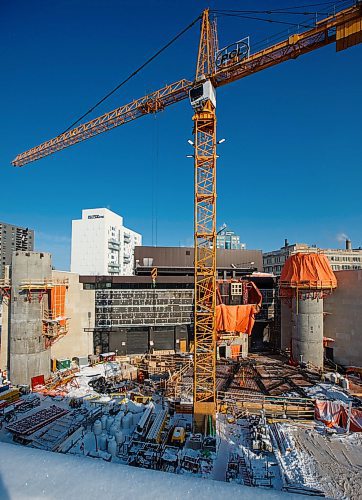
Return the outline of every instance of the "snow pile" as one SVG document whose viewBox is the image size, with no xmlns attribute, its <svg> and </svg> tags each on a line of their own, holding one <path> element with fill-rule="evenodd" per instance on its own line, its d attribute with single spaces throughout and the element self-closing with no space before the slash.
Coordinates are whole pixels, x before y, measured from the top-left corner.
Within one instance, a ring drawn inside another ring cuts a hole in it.
<svg viewBox="0 0 362 500">
<path fill-rule="evenodd" d="M 311 399 L 327 399 L 339 401 L 344 404 L 348 404 L 349 396 L 340 386 L 326 383 L 321 383 L 309 388 L 304 388 L 305 391 Z"/>
<path fill-rule="evenodd" d="M 287 485 L 301 485 L 311 487 L 315 486 L 315 472 L 313 464 L 308 454 L 307 454 L 297 446 L 293 434 L 294 430 L 293 427 L 287 424 L 277 424 L 280 428 L 284 446 L 285 453 L 280 453 L 279 449 L 276 449 L 275 454 L 283 472 Z"/>
<path fill-rule="evenodd" d="M 96 498 L 118 499 L 124 497 L 130 500 L 190 499 L 207 500 L 222 498 L 230 498 L 248 500 L 253 500 L 256 495 L 255 489 L 235 484 L 178 475 L 113 464 L 98 460 L 54 453 L 7 444 L 0 442 L 0 454 L 3 458 L 0 462 L 0 498 L 10 500 L 37 499 L 41 498 L 47 500 L 65 498 L 78 500 Z M 300 499 L 300 496 L 258 489 L 257 495 L 259 499 L 271 499 L 285 497 Z"/>
</svg>

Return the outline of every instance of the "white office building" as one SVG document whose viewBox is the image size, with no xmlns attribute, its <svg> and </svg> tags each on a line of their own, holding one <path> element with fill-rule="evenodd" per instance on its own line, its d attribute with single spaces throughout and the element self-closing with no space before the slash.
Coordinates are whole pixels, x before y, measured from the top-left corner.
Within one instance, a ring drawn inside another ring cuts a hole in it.
<svg viewBox="0 0 362 500">
<path fill-rule="evenodd" d="M 82 210 L 82 219 L 72 221 L 71 269 L 71 272 L 83 275 L 122 275 L 126 276 L 134 274 L 134 247 L 142 245 L 142 236 L 134 231 L 123 226 L 123 217 L 105 208 Z"/>
</svg>

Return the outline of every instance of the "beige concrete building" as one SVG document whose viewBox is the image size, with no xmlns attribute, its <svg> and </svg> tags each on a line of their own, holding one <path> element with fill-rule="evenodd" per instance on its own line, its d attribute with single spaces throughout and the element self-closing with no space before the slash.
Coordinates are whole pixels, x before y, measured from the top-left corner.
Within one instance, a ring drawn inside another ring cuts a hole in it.
<svg viewBox="0 0 362 500">
<path fill-rule="evenodd" d="M 322 249 L 315 246 L 311 246 L 304 243 L 289 244 L 287 240 L 285 240 L 285 245 L 278 250 L 263 253 L 263 270 L 268 273 L 272 273 L 276 276 L 280 276 L 284 264 L 289 256 L 299 252 L 308 253 L 314 253 L 312 252 L 322 253 L 326 255 L 331 265 L 332 271 L 351 270 L 357 270 L 362 269 L 362 248 L 352 249 L 351 240 L 346 240 L 346 249 Z"/>
<path fill-rule="evenodd" d="M 325 304 L 324 335 L 335 340 L 330 344 L 333 355 L 333 360 L 337 363 L 346 366 L 357 366 L 362 367 L 362 270 L 348 270 L 344 271 L 337 271 L 335 274 L 338 282 L 337 289 L 329 296 L 325 298 Z"/>
<path fill-rule="evenodd" d="M 95 294 L 93 290 L 83 290 L 83 284 L 79 282 L 79 275 L 74 273 L 58 271 L 53 271 L 53 280 L 66 280 L 68 285 L 66 296 L 65 310 L 68 321 L 68 332 L 51 346 L 51 358 L 59 359 L 86 356 L 93 353 L 93 333 L 85 332 L 85 329 L 93 329 L 95 316 Z"/>
</svg>

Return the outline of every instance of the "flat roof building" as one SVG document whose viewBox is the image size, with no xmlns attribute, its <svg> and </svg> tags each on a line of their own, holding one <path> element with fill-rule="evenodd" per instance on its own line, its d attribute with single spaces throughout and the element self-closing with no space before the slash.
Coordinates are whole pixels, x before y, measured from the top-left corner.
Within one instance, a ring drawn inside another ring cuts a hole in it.
<svg viewBox="0 0 362 500">
<path fill-rule="evenodd" d="M 288 257 L 299 252 L 304 253 L 322 253 L 327 257 L 333 271 L 350 270 L 357 270 L 362 269 L 362 249 L 361 247 L 353 249 L 351 242 L 348 238 L 345 244 L 345 249 L 325 249 L 319 248 L 314 245 L 310 245 L 302 243 L 289 244 L 286 239 L 284 246 L 277 250 L 263 253 L 263 266 L 264 272 L 271 273 L 277 276 L 280 276 L 284 264 Z"/>
<path fill-rule="evenodd" d="M 233 231 L 229 229 L 225 225 L 216 233 L 216 247 L 220 249 L 246 249 L 246 244 L 240 242 L 240 237 Z"/>
<path fill-rule="evenodd" d="M 71 272 L 84 275 L 121 275 L 125 276 L 133 274 L 134 254 L 134 249 L 136 245 L 142 245 L 142 237 L 139 233 L 127 228 L 123 224 L 123 217 L 105 208 L 82 210 L 82 219 L 72 221 L 71 267 Z"/>
<path fill-rule="evenodd" d="M 21 227 L 0 221 L 0 279 L 4 278 L 4 266 L 11 264 L 13 250 L 14 251 L 20 250 L 25 251 L 32 251 L 34 248 L 34 231 L 28 228 Z"/>
</svg>

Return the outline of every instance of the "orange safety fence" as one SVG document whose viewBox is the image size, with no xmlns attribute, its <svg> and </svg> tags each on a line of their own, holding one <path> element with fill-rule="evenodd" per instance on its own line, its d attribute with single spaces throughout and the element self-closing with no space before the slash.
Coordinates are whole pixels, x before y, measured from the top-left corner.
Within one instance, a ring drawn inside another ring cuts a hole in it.
<svg viewBox="0 0 362 500">
<path fill-rule="evenodd" d="M 231 332 L 246 333 L 250 335 L 255 322 L 255 315 L 259 312 L 260 308 L 259 306 L 254 304 L 240 305 L 229 305 L 221 304 L 216 307 L 216 328 L 218 332 L 222 331 Z"/>
</svg>

